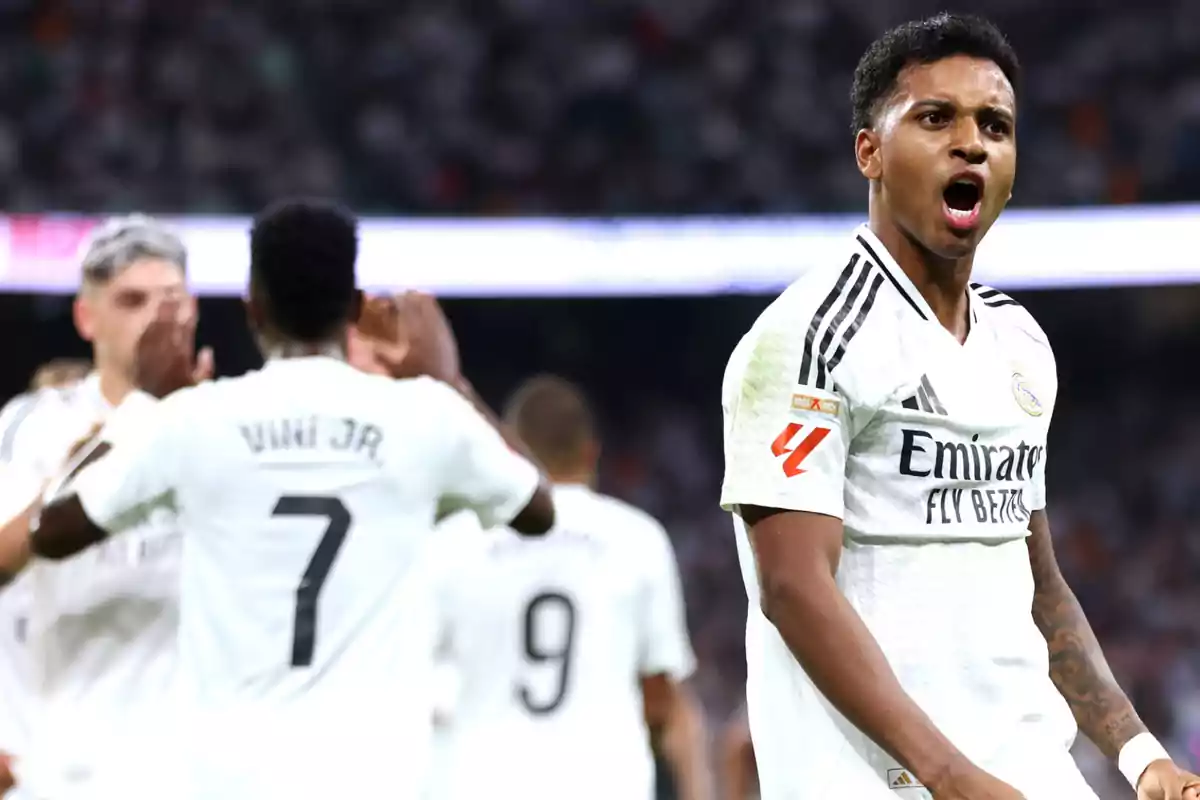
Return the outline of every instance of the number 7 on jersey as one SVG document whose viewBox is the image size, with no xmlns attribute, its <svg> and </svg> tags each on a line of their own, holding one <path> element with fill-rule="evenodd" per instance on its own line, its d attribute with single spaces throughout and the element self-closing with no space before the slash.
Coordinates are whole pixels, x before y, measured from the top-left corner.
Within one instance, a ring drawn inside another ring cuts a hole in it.
<svg viewBox="0 0 1200 800">
<path fill-rule="evenodd" d="M 311 667 L 315 646 L 316 619 L 319 596 L 351 524 L 351 515 L 339 498 L 327 496 L 282 496 L 273 509 L 272 516 L 319 517 L 327 519 L 327 526 L 300 581 L 296 593 L 291 662 L 292 667 Z"/>
</svg>

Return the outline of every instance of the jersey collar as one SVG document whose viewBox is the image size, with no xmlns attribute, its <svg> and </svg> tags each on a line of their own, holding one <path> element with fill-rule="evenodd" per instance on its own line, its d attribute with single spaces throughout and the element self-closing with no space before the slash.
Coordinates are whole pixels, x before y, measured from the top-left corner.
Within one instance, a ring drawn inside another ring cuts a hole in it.
<svg viewBox="0 0 1200 800">
<path fill-rule="evenodd" d="M 855 235 L 858 244 L 880 268 L 903 299 L 923 320 L 937 322 L 935 314 L 915 285 L 865 222 L 857 228 Z M 973 295 L 968 288 L 967 295 L 972 328 L 979 321 Z"/>
<path fill-rule="evenodd" d="M 78 398 L 97 416 L 102 417 L 112 411 L 113 407 L 104 396 L 102 391 L 98 372 L 93 371 L 86 376 L 73 390 Z"/>
</svg>

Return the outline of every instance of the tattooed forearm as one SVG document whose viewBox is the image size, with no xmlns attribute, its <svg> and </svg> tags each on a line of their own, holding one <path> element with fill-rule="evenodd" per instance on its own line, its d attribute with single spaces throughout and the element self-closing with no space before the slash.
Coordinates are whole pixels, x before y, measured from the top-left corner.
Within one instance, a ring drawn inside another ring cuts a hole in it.
<svg viewBox="0 0 1200 800">
<path fill-rule="evenodd" d="M 1114 678 L 1095 636 L 1077 599 L 1063 578 L 1057 565 L 1044 512 L 1037 512 L 1031 522 L 1028 544 L 1035 585 L 1035 592 L 1032 611 L 1034 620 L 1047 642 L 1050 658 L 1050 677 L 1069 705 L 1080 729 L 1108 757 L 1114 759 L 1125 743 L 1146 729 L 1129 700 Z"/>
</svg>

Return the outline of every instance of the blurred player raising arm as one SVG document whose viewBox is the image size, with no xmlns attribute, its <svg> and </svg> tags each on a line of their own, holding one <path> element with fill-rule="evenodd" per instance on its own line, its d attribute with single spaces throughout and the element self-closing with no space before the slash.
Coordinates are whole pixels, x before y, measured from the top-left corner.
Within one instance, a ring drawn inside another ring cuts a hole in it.
<svg viewBox="0 0 1200 800">
<path fill-rule="evenodd" d="M 752 607 L 748 627 L 748 707 L 764 800 L 791 797 L 803 781 L 806 790 L 881 799 L 899 793 L 938 800 L 1080 800 L 1095 798 L 1069 756 L 1076 720 L 1118 763 L 1143 800 L 1193 799 L 1196 778 L 1177 769 L 1145 731 L 1104 664 L 1091 631 L 1054 565 L 1044 511 L 1046 437 L 1058 387 L 1053 353 L 1040 327 L 1014 299 L 969 281 L 975 248 L 1006 205 L 1015 179 L 1017 58 L 1001 34 L 983 19 L 942 15 L 895 28 L 871 45 L 856 69 L 853 96 L 856 159 L 869 185 L 869 221 L 847 245 L 846 260 L 805 274 L 764 312 L 730 358 L 724 385 L 726 473 L 721 503 L 737 513 L 739 555 Z"/>
<path fill-rule="evenodd" d="M 348 356 L 351 363 L 363 371 L 373 374 L 384 374 L 399 378 L 427 375 L 454 387 L 483 416 L 498 430 L 511 448 L 536 462 L 526 446 L 493 412 L 462 373 L 457 345 L 444 314 L 434 297 L 421 292 L 409 291 L 397 296 L 372 297 L 365 300 L 357 323 L 349 333 Z"/>
<path fill-rule="evenodd" d="M 251 235 L 250 321 L 267 362 L 262 371 L 188 388 L 187 333 L 167 309 L 147 334 L 140 376 L 166 398 L 157 403 L 144 393 L 132 395 L 110 421 L 111 448 L 43 509 L 30 546 L 36 555 L 58 559 L 125 529 L 152 509 L 171 513 L 185 535 L 180 639 L 184 673 L 186 797 L 272 800 L 372 794 L 384 785 L 395 798 L 418 796 L 429 732 L 425 715 L 428 616 L 417 606 L 415 552 L 431 533 L 437 506 L 446 499 L 472 509 L 483 519 L 538 535 L 553 525 L 553 504 L 534 466 L 508 449 L 500 435 L 455 390 L 427 376 L 406 381 L 364 374 L 345 363 L 348 332 L 357 315 L 360 296 L 355 286 L 356 222 L 342 210 L 322 203 L 294 202 L 274 206 L 258 217 Z M 433 336 L 410 336 L 407 354 L 454 378 L 445 325 Z M 397 772 L 394 753 L 407 746 L 414 756 Z M 363 727 L 390 735 L 347 737 L 346 729 Z"/>
</svg>

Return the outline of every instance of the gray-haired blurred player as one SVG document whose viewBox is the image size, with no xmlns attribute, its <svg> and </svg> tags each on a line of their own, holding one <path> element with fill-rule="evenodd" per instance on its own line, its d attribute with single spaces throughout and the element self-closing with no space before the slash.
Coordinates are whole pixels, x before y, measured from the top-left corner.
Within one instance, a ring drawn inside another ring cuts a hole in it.
<svg viewBox="0 0 1200 800">
<path fill-rule="evenodd" d="M 37 800 L 119 797 L 123 800 L 170 796 L 163 788 L 170 762 L 161 745 L 171 739 L 163 729 L 170 719 L 166 701 L 174 678 L 178 598 L 178 541 L 176 532 L 152 521 L 145 529 L 61 563 L 35 563 L 23 579 L 0 594 L 0 610 L 28 608 L 27 642 L 3 641 L 0 648 L 17 651 L 1 662 L 17 666 L 23 657 L 35 680 L 25 707 L 28 720 L 23 741 L 0 742 L 0 748 L 17 753 L 18 791 Z M 61 473 L 72 446 L 95 429 L 134 387 L 135 344 L 163 301 L 177 301 L 185 314 L 195 315 L 195 304 L 185 285 L 186 251 L 180 238 L 151 217 L 136 215 L 109 220 L 96 230 L 82 258 L 81 286 L 73 309 L 77 330 L 92 346 L 95 369 L 76 385 L 46 387 L 18 397 L 0 412 L 0 494 L 16 501 L 0 509 L 7 519 Z M 0 682 L 0 691 L 17 692 L 19 681 Z"/>
</svg>

